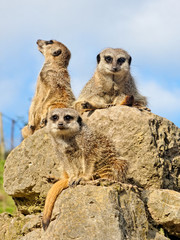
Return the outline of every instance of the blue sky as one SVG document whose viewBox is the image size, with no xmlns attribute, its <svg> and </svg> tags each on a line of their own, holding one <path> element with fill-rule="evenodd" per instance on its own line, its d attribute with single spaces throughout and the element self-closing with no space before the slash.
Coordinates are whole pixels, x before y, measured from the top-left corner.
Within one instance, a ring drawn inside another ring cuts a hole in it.
<svg viewBox="0 0 180 240">
<path fill-rule="evenodd" d="M 71 77 L 71 84 L 76 98 L 85 84 L 92 76 L 96 66 L 96 55 L 102 50 L 107 47 L 122 48 L 129 52 L 132 57 L 132 62 L 131 71 L 142 94 L 148 97 L 149 105 L 153 113 L 157 114 L 170 120 L 180 127 L 180 49 L 179 45 L 180 41 L 180 0 L 110 0 L 112 1 L 104 0 L 50 0 L 12 0 L 1 1 L 0 16 L 1 43 L 0 46 L 0 64 L 1 68 L 0 75 L 0 111 L 14 119 L 18 119 L 22 118 L 27 122 L 30 100 L 34 94 L 37 77 L 44 61 L 43 55 L 37 50 L 36 39 L 43 39 L 48 40 L 55 39 L 65 44 L 70 50 L 72 55 L 68 69 Z M 10 137 L 10 120 L 4 119 L 4 126 L 5 136 L 8 146 Z M 16 126 L 16 144 L 20 143 L 20 135 L 19 130 L 22 122 L 18 121 L 19 126 Z"/>
</svg>

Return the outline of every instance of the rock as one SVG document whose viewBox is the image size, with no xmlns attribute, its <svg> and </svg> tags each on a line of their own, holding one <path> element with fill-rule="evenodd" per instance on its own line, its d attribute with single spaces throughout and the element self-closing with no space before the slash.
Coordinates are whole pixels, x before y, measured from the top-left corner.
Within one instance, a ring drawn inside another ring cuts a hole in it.
<svg viewBox="0 0 180 240">
<path fill-rule="evenodd" d="M 46 232 L 42 236 L 44 240 L 53 239 L 59 239 L 68 240 L 72 239 L 93 240 L 119 240 L 131 239 L 130 240 L 158 239 L 158 237 L 162 240 L 169 239 L 160 234 L 154 229 L 152 230 L 147 218 L 144 204 L 140 197 L 140 194 L 130 187 L 117 184 L 113 184 L 112 186 L 77 186 L 76 189 L 69 189 L 63 192 L 56 202 L 53 214 L 54 218 Z"/>
<path fill-rule="evenodd" d="M 176 235 L 174 236 L 180 237 L 180 193 L 172 190 L 162 189 L 164 190 L 154 190 L 149 194 L 147 203 L 149 212 L 156 223 L 162 225 L 164 229 L 165 229 L 172 235 Z"/>
<path fill-rule="evenodd" d="M 164 188 L 173 189 L 179 191 L 180 187 L 180 129 L 171 122 L 166 119 L 146 111 L 141 111 L 136 108 L 132 108 L 125 106 L 117 106 L 102 110 L 97 110 L 92 113 L 87 113 L 83 114 L 83 119 L 91 128 L 100 132 L 110 138 L 114 143 L 117 149 L 123 157 L 125 157 L 129 162 L 129 168 L 127 177 L 130 182 L 144 188 L 157 188 L 155 189 Z"/>
<path fill-rule="evenodd" d="M 153 205 L 153 192 L 159 191 L 163 192 L 165 187 L 170 192 L 178 193 L 180 189 L 180 129 L 176 127 L 173 123 L 152 113 L 124 106 L 120 106 L 102 110 L 97 110 L 91 113 L 83 113 L 83 119 L 91 128 L 104 134 L 113 141 L 117 150 L 123 157 L 127 159 L 129 166 L 127 174 L 127 182 L 133 186 L 128 185 L 116 184 L 108 186 L 95 186 L 91 185 L 79 186 L 65 190 L 58 198 L 56 202 L 51 223 L 46 232 L 41 229 L 41 217 L 45 199 L 48 191 L 53 184 L 47 181 L 49 176 L 60 177 L 62 172 L 61 163 L 61 159 L 57 159 L 55 152 L 45 128 L 37 131 L 31 136 L 26 139 L 10 153 L 6 161 L 4 175 L 4 187 L 6 192 L 13 197 L 18 209 L 21 214 L 21 218 L 13 217 L 7 218 L 3 221 L 8 224 L 12 221 L 16 222 L 21 229 L 16 230 L 11 223 L 4 236 L 10 231 L 10 233 L 14 231 L 16 237 L 9 237 L 3 238 L 10 240 L 19 239 L 23 240 L 50 239 L 106 240 L 112 239 L 121 240 L 141 240 L 148 239 L 165 240 L 170 239 L 168 234 L 176 236 L 180 236 L 175 232 L 178 228 L 179 215 L 173 212 L 173 207 L 177 209 L 179 205 L 175 203 L 173 194 L 168 194 L 169 203 L 174 201 L 168 213 L 169 221 L 165 222 L 165 216 L 161 216 L 154 214 Z M 163 194 L 158 193 L 157 198 L 161 201 Z M 0 234 L 3 231 L 0 226 Z"/>
<path fill-rule="evenodd" d="M 148 232 L 148 223 L 143 203 L 137 195 L 131 191 L 127 192 L 124 189 L 122 192 L 117 189 L 112 187 L 86 186 L 77 186 L 76 189 L 68 189 L 68 191 L 64 191 L 55 204 L 54 215 L 57 215 L 56 219 L 50 223 L 49 227 L 43 236 L 43 240 L 50 239 L 61 239 L 65 240 L 74 239 L 90 239 L 94 240 L 107 239 L 115 240 L 120 239 L 138 239 L 145 239 Z M 71 199 L 70 196 L 74 196 Z M 61 213 L 58 218 L 58 214 Z"/>
<path fill-rule="evenodd" d="M 0 221 L 1 225 L 0 226 L 0 239 L 3 240 L 11 240 L 20 239 L 22 236 L 31 232 L 38 231 L 40 231 L 41 221 L 40 215 L 33 215 L 25 216 L 19 213 L 14 216 L 11 215 L 6 213 L 2 213 L 1 215 L 0 213 Z"/>
<path fill-rule="evenodd" d="M 4 186 L 5 190 L 9 195 L 13 197 L 19 210 L 24 214 L 28 214 L 33 212 L 37 212 L 41 211 L 44 205 L 44 200 L 51 185 L 47 180 L 47 177 L 51 175 L 55 176 L 60 177 L 61 173 L 61 167 L 60 160 L 57 158 L 48 135 L 44 128 L 35 132 L 32 136 L 27 138 L 17 147 L 10 153 L 7 159 L 5 164 L 4 175 Z"/>
<path fill-rule="evenodd" d="M 65 190 L 58 199 L 55 204 L 51 223 L 46 231 L 44 232 L 37 223 L 40 216 L 32 217 L 33 224 L 28 222 L 22 228 L 23 233 L 27 232 L 24 236 L 17 239 L 21 240 L 44 240 L 57 239 L 68 240 L 72 239 L 91 240 L 128 240 L 126 239 L 135 240 L 143 240 L 145 239 L 150 240 L 154 239 L 159 240 L 166 240 L 170 239 L 162 235 L 149 224 L 143 202 L 141 199 L 139 194 L 133 188 L 119 184 L 114 184 L 110 186 L 97 186 L 91 185 L 79 186 Z"/>
</svg>

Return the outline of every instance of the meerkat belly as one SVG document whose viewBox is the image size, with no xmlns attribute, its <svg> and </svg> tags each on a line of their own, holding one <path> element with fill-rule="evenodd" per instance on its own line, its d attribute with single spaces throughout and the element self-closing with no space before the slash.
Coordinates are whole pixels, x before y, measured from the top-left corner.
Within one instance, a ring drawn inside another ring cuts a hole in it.
<svg viewBox="0 0 180 240">
<path fill-rule="evenodd" d="M 83 167 L 82 158 L 82 154 L 81 150 L 75 150 L 71 148 L 69 148 L 64 151 L 66 152 L 65 159 L 66 157 L 64 168 L 67 173 L 68 173 L 69 177 L 76 176 L 77 176 L 77 177 L 82 175 L 84 170 Z"/>
<path fill-rule="evenodd" d="M 104 96 L 103 96 L 106 101 L 107 104 L 113 103 L 114 101 L 117 97 L 118 95 L 119 97 L 120 92 L 119 87 L 115 84 L 113 84 L 111 89 L 108 90 L 110 91 L 104 92 Z"/>
</svg>

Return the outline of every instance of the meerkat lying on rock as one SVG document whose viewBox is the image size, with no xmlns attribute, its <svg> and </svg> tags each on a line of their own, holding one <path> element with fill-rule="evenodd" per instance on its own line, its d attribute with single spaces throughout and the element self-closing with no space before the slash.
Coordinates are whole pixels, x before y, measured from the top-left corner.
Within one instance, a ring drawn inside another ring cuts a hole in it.
<svg viewBox="0 0 180 240">
<path fill-rule="evenodd" d="M 79 97 L 74 105 L 76 110 L 80 112 L 97 109 L 104 108 L 115 105 L 124 105 L 140 107 L 146 107 L 147 103 L 146 97 L 142 96 L 138 91 L 134 80 L 130 72 L 131 56 L 125 51 L 121 49 L 117 48 L 115 49 L 111 48 L 107 48 L 97 55 L 97 66 L 95 72 L 93 76 L 85 86 L 82 91 Z"/>
<path fill-rule="evenodd" d="M 38 77 L 36 89 L 35 94 L 30 107 L 29 112 L 29 116 L 28 125 L 22 129 L 22 134 L 24 138 L 25 138 L 32 134 L 40 128 L 45 126 L 47 118 L 47 114 L 49 109 L 58 108 L 62 108 L 71 107 L 75 99 L 75 98 L 72 92 L 70 83 L 70 79 L 67 68 L 70 60 L 71 54 L 68 48 L 63 44 L 59 42 L 54 40 L 46 41 L 42 40 L 38 40 L 37 43 L 39 51 L 43 54 L 45 58 L 45 62 Z"/>
<path fill-rule="evenodd" d="M 48 115 L 48 120 L 46 128 L 52 139 L 52 143 L 63 166 L 63 175 L 60 180 L 55 183 L 49 191 L 46 199 L 42 221 L 44 230 L 46 230 L 49 224 L 53 208 L 57 197 L 62 191 L 70 186 L 73 186 L 86 181 L 98 179 L 104 179 L 113 180 L 119 182 L 123 180 L 127 167 L 127 161 L 121 158 L 110 141 L 104 136 L 90 130 L 83 122 L 77 111 L 73 109 L 53 109 Z"/>
</svg>

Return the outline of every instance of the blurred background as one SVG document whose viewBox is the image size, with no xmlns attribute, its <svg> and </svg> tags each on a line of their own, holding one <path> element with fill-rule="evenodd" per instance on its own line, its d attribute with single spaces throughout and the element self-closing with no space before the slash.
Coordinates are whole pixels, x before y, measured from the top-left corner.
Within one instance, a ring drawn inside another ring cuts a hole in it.
<svg viewBox="0 0 180 240">
<path fill-rule="evenodd" d="M 26 0 L 1 1 L 0 15 L 1 19 L 0 24 L 1 35 L 0 54 L 0 132 L 1 149 L 3 144 L 6 152 L 18 145 L 22 139 L 20 130 L 28 120 L 28 112 L 35 89 L 37 77 L 43 64 L 44 58 L 42 54 L 38 51 L 36 43 L 37 39 L 42 39 L 46 40 L 55 39 L 65 44 L 70 50 L 72 55 L 68 69 L 71 77 L 71 85 L 76 98 L 85 84 L 92 76 L 96 66 L 96 55 L 106 47 L 121 48 L 125 49 L 132 57 L 131 71 L 142 94 L 148 97 L 149 107 L 152 112 L 168 119 L 180 127 L 180 49 L 179 45 L 180 39 L 180 0 L 129 0 L 125 1 L 119 0 L 90 0 L 69 0 L 65 1 L 61 0 Z"/>
</svg>

